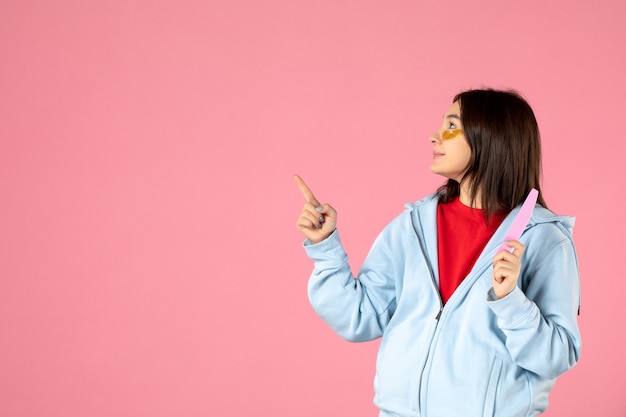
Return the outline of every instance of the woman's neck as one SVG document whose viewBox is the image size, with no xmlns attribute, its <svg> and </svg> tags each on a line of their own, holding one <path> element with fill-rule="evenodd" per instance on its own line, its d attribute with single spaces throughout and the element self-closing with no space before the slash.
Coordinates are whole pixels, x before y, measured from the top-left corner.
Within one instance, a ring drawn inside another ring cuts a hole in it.
<svg viewBox="0 0 626 417">
<path fill-rule="evenodd" d="M 478 209 L 482 209 L 481 198 L 481 194 L 479 190 L 477 192 L 473 201 L 472 200 L 470 189 L 468 182 L 464 182 L 460 184 L 459 201 L 466 206 Z"/>
</svg>

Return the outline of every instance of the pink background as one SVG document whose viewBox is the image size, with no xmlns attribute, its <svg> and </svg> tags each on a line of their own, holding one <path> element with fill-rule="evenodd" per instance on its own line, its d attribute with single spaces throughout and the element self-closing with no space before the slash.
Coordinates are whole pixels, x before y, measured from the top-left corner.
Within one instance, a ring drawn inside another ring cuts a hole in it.
<svg viewBox="0 0 626 417">
<path fill-rule="evenodd" d="M 624 295 L 623 213 L 616 198 L 622 195 L 624 134 L 626 7 L 621 0 L 607 1 L 311 1 L 172 1 L 0 1 L 0 416 L 374 416 L 372 381 L 378 342 L 352 345 L 335 336 L 309 307 L 305 287 L 311 267 L 294 224 L 303 202 L 291 176 L 299 172 L 320 198 L 339 209 L 339 226 L 354 268 L 358 268 L 376 234 L 409 202 L 431 192 L 443 181 L 429 172 L 430 135 L 457 91 L 477 86 L 515 87 L 525 94 L 537 113 L 544 141 L 544 194 L 553 211 L 578 216 L 575 237 L 579 251 L 583 301 L 580 322 L 584 346 L 580 364 L 557 382 L 547 416 L 625 416 Z"/>
</svg>

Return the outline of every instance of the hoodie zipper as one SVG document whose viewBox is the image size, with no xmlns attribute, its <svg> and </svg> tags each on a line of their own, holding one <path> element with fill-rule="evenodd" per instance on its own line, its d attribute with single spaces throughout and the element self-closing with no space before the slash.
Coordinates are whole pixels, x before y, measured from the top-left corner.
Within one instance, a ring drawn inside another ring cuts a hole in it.
<svg viewBox="0 0 626 417">
<path fill-rule="evenodd" d="M 431 276 L 431 281 L 433 288 L 439 299 L 440 304 L 439 309 L 435 317 L 436 322 L 431 334 L 429 344 L 423 366 L 420 373 L 417 396 L 417 408 L 420 414 L 422 413 L 422 391 L 424 376 L 430 355 L 431 355 L 431 350 L 434 339 L 444 307 L 444 304 L 435 279 L 435 274 L 428 255 L 422 235 L 418 230 L 416 222 L 416 218 L 418 215 L 416 211 L 414 211 L 414 218 L 412 218 L 412 225 L 421 250 Z"/>
</svg>

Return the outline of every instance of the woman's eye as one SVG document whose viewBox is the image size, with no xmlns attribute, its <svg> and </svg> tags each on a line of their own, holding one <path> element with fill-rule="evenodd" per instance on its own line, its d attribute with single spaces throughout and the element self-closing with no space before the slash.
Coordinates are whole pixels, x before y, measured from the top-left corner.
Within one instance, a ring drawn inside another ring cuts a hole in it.
<svg viewBox="0 0 626 417">
<path fill-rule="evenodd" d="M 454 123 L 450 122 L 449 125 L 448 129 L 456 129 L 456 125 Z"/>
</svg>

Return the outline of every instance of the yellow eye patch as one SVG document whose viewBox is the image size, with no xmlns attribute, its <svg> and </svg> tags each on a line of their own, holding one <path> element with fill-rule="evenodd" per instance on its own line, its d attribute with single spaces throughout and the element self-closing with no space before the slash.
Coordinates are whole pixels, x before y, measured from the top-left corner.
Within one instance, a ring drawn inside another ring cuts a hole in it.
<svg viewBox="0 0 626 417">
<path fill-rule="evenodd" d="M 444 141 L 451 140 L 463 134 L 463 130 L 461 129 L 448 129 L 450 130 L 446 130 L 441 133 L 441 139 Z"/>
</svg>

